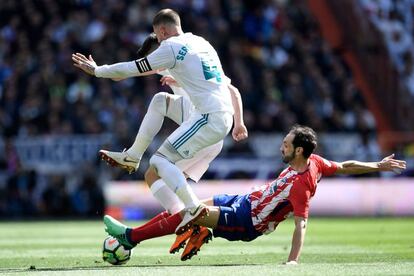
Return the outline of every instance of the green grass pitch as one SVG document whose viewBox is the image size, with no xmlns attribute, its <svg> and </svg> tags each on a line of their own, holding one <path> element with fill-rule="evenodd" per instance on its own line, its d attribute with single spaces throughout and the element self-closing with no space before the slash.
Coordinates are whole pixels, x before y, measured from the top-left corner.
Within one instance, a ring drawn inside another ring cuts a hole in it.
<svg viewBox="0 0 414 276">
<path fill-rule="evenodd" d="M 171 255 L 167 253 L 174 236 L 169 236 L 144 242 L 137 246 L 130 261 L 125 266 L 112 266 L 102 261 L 101 254 L 102 242 L 106 236 L 101 221 L 72 222 L 51 221 L 45 222 L 0 222 L 0 274 L 17 275 L 149 275 L 301 275 L 414 275 L 414 218 L 388 219 L 380 218 L 362 219 L 310 218 L 300 266 L 285 266 L 281 263 L 285 261 L 289 252 L 293 223 L 291 219 L 281 224 L 275 232 L 251 242 L 229 242 L 223 239 L 217 238 L 202 248 L 201 252 L 190 261 L 181 262 L 178 255 Z"/>
</svg>

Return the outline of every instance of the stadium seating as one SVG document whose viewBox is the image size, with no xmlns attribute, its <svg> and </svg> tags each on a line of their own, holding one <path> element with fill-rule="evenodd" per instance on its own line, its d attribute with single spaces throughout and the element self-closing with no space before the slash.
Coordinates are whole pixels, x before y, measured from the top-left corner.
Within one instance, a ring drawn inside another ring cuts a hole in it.
<svg viewBox="0 0 414 276">
<path fill-rule="evenodd" d="M 108 170 L 97 158 L 95 151 L 101 147 L 121 150 L 131 144 L 151 98 L 157 91 L 170 91 L 160 85 L 158 77 L 138 78 L 117 82 L 88 77 L 73 67 L 70 57 L 73 52 L 91 53 L 99 65 L 134 59 L 139 45 L 152 30 L 151 21 L 155 11 L 163 7 L 165 1 L 106 1 L 27 1 L 23 6 L 17 1 L 0 1 L 0 198 L 0 216 L 43 216 L 76 215 L 93 216 L 92 210 L 103 206 L 101 186 L 109 180 L 142 179 L 149 155 L 145 155 L 140 172 L 131 176 L 119 170 Z M 190 6 L 183 5 L 189 1 L 166 1 L 183 16 L 183 29 L 203 36 L 215 46 L 221 58 L 225 72 L 242 93 L 246 125 L 250 133 L 249 141 L 237 145 L 228 137 L 223 152 L 207 174 L 205 178 L 270 178 L 282 167 L 278 153 L 282 135 L 295 123 L 306 124 L 321 133 L 320 151 L 329 158 L 377 158 L 381 153 L 376 140 L 376 122 L 357 86 L 350 70 L 339 53 L 333 50 L 323 38 L 318 24 L 306 5 L 306 1 L 268 1 L 264 4 L 240 1 L 190 1 Z M 161 139 L 176 127 L 169 121 L 147 153 L 153 153 Z M 51 198 L 52 193 L 59 195 L 56 199 Z"/>
</svg>

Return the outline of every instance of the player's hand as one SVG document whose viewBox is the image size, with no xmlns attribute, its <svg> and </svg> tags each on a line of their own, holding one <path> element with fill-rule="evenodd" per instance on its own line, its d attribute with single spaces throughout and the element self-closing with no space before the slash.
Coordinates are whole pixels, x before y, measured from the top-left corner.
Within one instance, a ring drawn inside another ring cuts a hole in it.
<svg viewBox="0 0 414 276">
<path fill-rule="evenodd" d="M 235 125 L 232 132 L 232 136 L 235 141 L 240 141 L 246 139 L 248 136 L 248 132 L 246 127 L 243 123 L 242 125 Z"/>
<path fill-rule="evenodd" d="M 72 54 L 72 59 L 74 63 L 73 65 L 78 68 L 79 68 L 88 74 L 93 75 L 95 75 L 95 69 L 97 66 L 97 65 L 90 54 L 88 59 L 87 57 L 82 54 L 78 53 L 74 54 Z"/>
<path fill-rule="evenodd" d="M 293 260 L 289 261 L 288 261 L 283 264 L 285 265 L 298 265 L 298 262 Z"/>
<path fill-rule="evenodd" d="M 379 162 L 378 164 L 378 168 L 382 171 L 392 171 L 395 173 L 399 174 L 404 170 L 406 169 L 406 161 L 393 159 L 394 158 L 394 154 L 390 154 L 392 155 L 386 157 Z"/>
<path fill-rule="evenodd" d="M 160 80 L 160 81 L 163 86 L 166 85 L 170 86 L 174 86 L 178 87 L 179 86 L 175 79 L 173 77 L 169 76 L 163 76 Z"/>
</svg>

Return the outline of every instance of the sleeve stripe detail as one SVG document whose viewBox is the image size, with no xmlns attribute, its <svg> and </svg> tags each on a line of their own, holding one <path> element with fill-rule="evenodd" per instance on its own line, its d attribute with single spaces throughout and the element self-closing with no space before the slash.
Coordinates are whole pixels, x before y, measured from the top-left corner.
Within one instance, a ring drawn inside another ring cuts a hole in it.
<svg viewBox="0 0 414 276">
<path fill-rule="evenodd" d="M 135 60 L 135 63 L 139 72 L 142 73 L 149 71 L 153 70 L 152 69 L 146 57 L 138 60 Z"/>
</svg>

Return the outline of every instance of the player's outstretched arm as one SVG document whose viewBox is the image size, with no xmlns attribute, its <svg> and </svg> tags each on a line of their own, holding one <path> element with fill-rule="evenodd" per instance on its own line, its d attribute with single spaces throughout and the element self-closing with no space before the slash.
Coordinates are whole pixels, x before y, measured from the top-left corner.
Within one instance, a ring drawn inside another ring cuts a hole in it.
<svg viewBox="0 0 414 276">
<path fill-rule="evenodd" d="M 146 76 L 156 74 L 157 74 L 159 73 L 157 72 L 161 70 L 152 70 L 147 72 L 142 73 L 138 73 L 137 75 L 134 76 Z M 120 81 L 124 80 L 130 77 L 120 77 L 118 78 L 111 78 L 111 80 L 119 82 L 117 81 Z M 132 77 L 134 77 L 133 75 Z"/>
<path fill-rule="evenodd" d="M 374 172 L 385 171 L 391 171 L 395 173 L 400 173 L 406 169 L 406 161 L 394 159 L 394 154 L 386 157 L 378 162 L 363 162 L 354 160 L 350 160 L 339 163 L 337 163 L 338 167 L 336 174 L 361 174 Z"/>
<path fill-rule="evenodd" d="M 155 74 L 159 74 L 157 73 L 162 70 L 152 70 L 147 72 L 141 73 L 137 73 L 136 75 L 132 76 L 131 77 L 138 76 L 146 76 Z M 111 78 L 111 80 L 119 82 L 117 81 L 120 81 L 124 80 L 130 77 L 119 77 L 120 78 Z"/>
<path fill-rule="evenodd" d="M 72 61 L 74 62 L 74 66 L 82 70 L 88 74 L 96 76 L 96 77 L 109 78 L 116 80 L 121 80 L 130 77 L 151 75 L 157 73 L 157 70 L 151 70 L 143 72 L 140 72 L 137 67 L 137 61 L 123 62 L 117 63 L 110 65 L 106 65 L 98 66 L 90 54 L 88 58 L 81 53 L 77 53 L 72 55 Z"/>
<path fill-rule="evenodd" d="M 303 245 L 306 231 L 307 219 L 303 217 L 294 216 L 295 222 L 295 228 L 292 239 L 292 243 L 291 250 L 289 255 L 288 260 L 285 264 L 297 264 Z"/>
<path fill-rule="evenodd" d="M 240 141 L 246 139 L 248 136 L 248 132 L 246 127 L 244 123 L 243 114 L 243 106 L 241 96 L 239 91 L 236 87 L 229 83 L 228 87 L 230 91 L 232 102 L 232 103 L 234 110 L 234 126 L 232 134 L 233 139 L 236 141 Z"/>
</svg>

